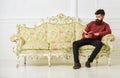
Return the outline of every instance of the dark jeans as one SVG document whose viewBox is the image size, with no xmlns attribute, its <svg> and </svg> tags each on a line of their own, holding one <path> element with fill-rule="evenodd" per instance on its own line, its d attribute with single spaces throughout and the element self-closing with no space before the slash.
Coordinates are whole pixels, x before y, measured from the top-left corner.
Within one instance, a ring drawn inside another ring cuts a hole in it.
<svg viewBox="0 0 120 78">
<path fill-rule="evenodd" d="M 93 62 L 94 59 L 101 49 L 103 45 L 104 44 L 100 41 L 102 40 L 95 40 L 87 38 L 83 39 L 76 41 L 73 42 L 73 49 L 74 61 L 75 63 L 79 63 L 79 51 L 78 51 L 81 46 L 88 45 L 93 45 L 95 48 L 92 53 L 88 59 L 89 62 Z"/>
</svg>

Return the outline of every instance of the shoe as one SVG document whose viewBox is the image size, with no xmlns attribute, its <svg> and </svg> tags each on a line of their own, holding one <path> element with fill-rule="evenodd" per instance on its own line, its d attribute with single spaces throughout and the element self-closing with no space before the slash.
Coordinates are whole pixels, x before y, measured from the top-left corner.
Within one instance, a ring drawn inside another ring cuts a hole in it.
<svg viewBox="0 0 120 78">
<path fill-rule="evenodd" d="M 87 68 L 90 68 L 91 66 L 90 62 L 88 60 L 85 65 Z"/>
<path fill-rule="evenodd" d="M 73 69 L 77 69 L 81 68 L 81 64 L 79 63 L 75 63 L 73 67 Z"/>
</svg>

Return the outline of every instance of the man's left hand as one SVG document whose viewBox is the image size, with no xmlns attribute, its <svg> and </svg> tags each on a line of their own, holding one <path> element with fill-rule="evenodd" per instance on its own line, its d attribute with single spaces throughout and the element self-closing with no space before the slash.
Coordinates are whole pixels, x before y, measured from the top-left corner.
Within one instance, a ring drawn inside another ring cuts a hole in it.
<svg viewBox="0 0 120 78">
<path fill-rule="evenodd" d="M 94 33 L 95 36 L 99 36 L 99 33 Z"/>
</svg>

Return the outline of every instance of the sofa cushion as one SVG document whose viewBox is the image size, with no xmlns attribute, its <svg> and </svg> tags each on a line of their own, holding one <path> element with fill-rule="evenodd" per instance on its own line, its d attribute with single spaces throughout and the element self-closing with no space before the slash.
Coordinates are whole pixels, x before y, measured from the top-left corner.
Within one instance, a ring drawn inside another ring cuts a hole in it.
<svg viewBox="0 0 120 78">
<path fill-rule="evenodd" d="M 92 50 L 90 51 L 94 50 L 95 47 L 91 45 L 84 45 L 86 46 L 82 46 L 82 47 L 78 49 L 81 51 L 82 51 L 85 50 L 83 51 L 88 50 Z M 103 45 L 103 48 L 102 46 L 101 52 L 105 52 L 109 50 L 109 47 L 107 45 Z"/>
<path fill-rule="evenodd" d="M 43 49 L 48 49 L 49 47 L 48 43 L 46 42 L 34 41 L 29 41 L 25 42 L 26 43 L 22 46 L 22 50 L 35 49 L 39 50 L 40 49 L 45 50 Z"/>
<path fill-rule="evenodd" d="M 53 50 L 68 49 L 72 49 L 72 43 L 70 42 L 59 43 L 57 42 L 52 42 L 54 43 L 50 43 L 50 49 Z"/>
<path fill-rule="evenodd" d="M 39 53 L 44 54 L 42 53 L 46 54 L 50 52 L 49 50 L 42 50 L 38 49 L 40 50 L 32 49 L 33 50 L 29 49 L 27 50 L 23 50 L 22 49 L 21 54 L 34 54 L 32 55 L 41 54 Z"/>
</svg>

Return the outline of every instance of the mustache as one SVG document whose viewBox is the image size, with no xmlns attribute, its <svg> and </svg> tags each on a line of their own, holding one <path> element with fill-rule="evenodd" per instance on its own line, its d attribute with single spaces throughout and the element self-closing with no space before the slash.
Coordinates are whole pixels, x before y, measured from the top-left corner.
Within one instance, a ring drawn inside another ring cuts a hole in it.
<svg viewBox="0 0 120 78">
<path fill-rule="evenodd" d="M 96 19 L 95 22 L 97 25 L 101 25 L 103 22 L 103 20 Z"/>
</svg>

